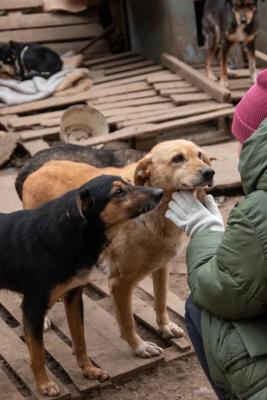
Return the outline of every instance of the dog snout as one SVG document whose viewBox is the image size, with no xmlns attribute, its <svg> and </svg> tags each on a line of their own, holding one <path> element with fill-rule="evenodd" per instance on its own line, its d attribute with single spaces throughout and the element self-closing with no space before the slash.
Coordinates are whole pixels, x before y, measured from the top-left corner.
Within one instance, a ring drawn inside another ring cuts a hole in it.
<svg viewBox="0 0 267 400">
<path fill-rule="evenodd" d="M 202 175 L 206 182 L 207 181 L 211 181 L 213 178 L 215 174 L 215 171 L 213 169 L 209 168 L 204 168 L 202 171 Z"/>
</svg>

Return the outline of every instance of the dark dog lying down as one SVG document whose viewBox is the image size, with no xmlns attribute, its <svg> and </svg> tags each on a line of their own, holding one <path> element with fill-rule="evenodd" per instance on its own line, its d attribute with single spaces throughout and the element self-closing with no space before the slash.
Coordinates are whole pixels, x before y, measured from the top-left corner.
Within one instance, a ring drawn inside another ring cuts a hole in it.
<svg viewBox="0 0 267 400">
<path fill-rule="evenodd" d="M 67 193 L 63 196 L 31 211 L 20 211 L 9 214 L 0 214 L 0 289 L 6 289 L 21 293 L 23 297 L 22 308 L 26 343 L 29 348 L 32 368 L 39 391 L 43 394 L 53 396 L 58 394 L 58 389 L 56 385 L 47 375 L 45 368 L 45 355 L 43 341 L 43 326 L 45 313 L 59 298 L 63 298 L 67 317 L 72 338 L 74 355 L 86 378 L 103 380 L 107 378 L 107 374 L 101 369 L 94 366 L 86 353 L 83 325 L 82 287 L 88 283 L 90 269 L 95 263 L 104 247 L 108 245 L 124 222 L 136 217 L 143 213 L 153 209 L 161 200 L 163 193 L 162 189 L 156 189 L 134 186 L 124 182 L 120 177 L 103 175 L 90 181 L 78 189 Z"/>
<path fill-rule="evenodd" d="M 50 160 L 66 160 L 76 162 L 80 162 L 92 165 L 98 168 L 113 167 L 123 167 L 128 164 L 139 161 L 146 153 L 132 149 L 113 150 L 92 148 L 91 146 L 83 146 L 71 144 L 65 144 L 61 145 L 42 150 L 39 152 L 27 162 L 24 165 L 19 171 L 16 181 L 15 186 L 20 199 L 22 199 L 22 191 L 24 182 L 30 174 L 37 170 Z"/>
<path fill-rule="evenodd" d="M 0 43 L 0 62 L 4 71 L 6 66 L 13 68 L 16 76 L 23 80 L 31 79 L 35 76 L 41 76 L 48 79 L 49 77 L 62 69 L 63 63 L 58 54 L 51 49 L 36 43 L 24 43 L 11 41 L 7 43 Z"/>
</svg>

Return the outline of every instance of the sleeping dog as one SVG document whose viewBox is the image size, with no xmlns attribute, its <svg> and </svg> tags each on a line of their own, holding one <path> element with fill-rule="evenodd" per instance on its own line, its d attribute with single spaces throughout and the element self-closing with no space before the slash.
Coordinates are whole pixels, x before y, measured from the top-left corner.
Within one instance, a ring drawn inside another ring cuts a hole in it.
<svg viewBox="0 0 267 400">
<path fill-rule="evenodd" d="M 25 43 L 10 41 L 8 44 L 4 43 L 0 43 L 0 62 L 4 71 L 11 67 L 13 69 L 16 76 L 23 80 L 31 79 L 36 76 L 40 76 L 48 79 L 49 77 L 62 69 L 63 63 L 58 54 L 51 49 L 36 43 Z"/>
<path fill-rule="evenodd" d="M 203 22 L 203 33 L 205 37 L 207 50 L 206 61 L 206 73 L 209 79 L 216 80 L 216 78 L 212 71 L 212 60 L 220 48 L 220 77 L 222 86 L 226 86 L 227 82 L 227 56 L 232 45 L 236 43 L 241 43 L 247 46 L 250 74 L 252 82 L 256 81 L 255 42 L 258 28 L 257 11 L 257 0 L 207 0 L 204 7 Z"/>
<path fill-rule="evenodd" d="M 58 389 L 56 385 L 47 375 L 45 368 L 45 355 L 43 341 L 43 326 L 45 313 L 59 298 L 63 298 L 68 322 L 72 338 L 74 353 L 85 377 L 92 379 L 106 380 L 107 375 L 103 370 L 94 366 L 86 353 L 83 324 L 82 287 L 88 283 L 90 269 L 96 262 L 100 253 L 112 240 L 123 223 L 153 209 L 161 200 L 163 193 L 162 189 L 137 187 L 127 183 L 117 176 L 102 175 L 86 183 L 80 188 L 67 193 L 61 197 L 31 211 L 20 211 L 9 214 L 0 214 L 0 289 L 7 289 L 23 294 L 22 307 L 25 337 L 30 353 L 32 370 L 40 393 L 49 396 L 58 395 Z"/>
</svg>

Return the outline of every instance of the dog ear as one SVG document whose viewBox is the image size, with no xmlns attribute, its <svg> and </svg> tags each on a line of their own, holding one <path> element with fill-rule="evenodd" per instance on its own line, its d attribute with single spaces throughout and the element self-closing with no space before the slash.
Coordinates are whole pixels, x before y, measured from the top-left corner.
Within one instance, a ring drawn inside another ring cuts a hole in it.
<svg viewBox="0 0 267 400">
<path fill-rule="evenodd" d="M 152 157 L 150 156 L 145 156 L 144 158 L 139 161 L 135 170 L 134 178 L 134 182 L 135 184 L 143 187 L 148 180 L 150 176 L 150 168 L 152 164 Z"/>
<path fill-rule="evenodd" d="M 93 200 L 90 191 L 87 189 L 86 189 L 79 193 L 79 194 L 77 198 L 77 205 L 79 213 L 82 217 L 85 217 L 87 213 L 89 208 L 93 205 Z"/>
<path fill-rule="evenodd" d="M 203 161 L 209 166 L 211 166 L 211 162 L 217 160 L 217 158 L 213 157 L 208 157 L 207 154 L 203 153 L 202 152 Z"/>
</svg>

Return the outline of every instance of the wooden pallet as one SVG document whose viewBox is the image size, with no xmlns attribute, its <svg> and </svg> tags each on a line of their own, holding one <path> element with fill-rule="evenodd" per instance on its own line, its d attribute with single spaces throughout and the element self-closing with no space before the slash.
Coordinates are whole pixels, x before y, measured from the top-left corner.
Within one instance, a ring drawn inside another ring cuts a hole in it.
<svg viewBox="0 0 267 400">
<path fill-rule="evenodd" d="M 70 336 L 64 312 L 62 303 L 57 303 L 52 309 L 49 314 L 53 324 L 52 329 L 45 333 L 45 347 L 48 360 L 47 364 L 49 373 L 58 384 L 60 388 L 60 394 L 57 398 L 62 400 L 76 398 L 82 399 L 84 395 L 96 390 L 102 389 L 140 372 L 172 361 L 192 353 L 191 346 L 186 338 L 175 339 L 167 341 L 160 339 L 165 349 L 162 356 L 149 359 L 141 359 L 134 356 L 125 342 L 120 338 L 117 324 L 113 316 L 103 307 L 103 303 L 109 296 L 107 277 L 95 269 L 92 274 L 91 285 L 94 289 L 94 301 L 84 293 L 85 330 L 88 353 L 96 364 L 104 368 L 111 375 L 108 383 L 101 384 L 97 381 L 85 380 L 72 354 Z M 29 358 L 26 346 L 23 340 L 23 331 L 21 325 L 22 320 L 20 306 L 21 298 L 14 293 L 0 291 L 0 381 L 0 400 L 21 400 L 26 398 L 45 399 L 37 392 L 29 363 Z M 134 296 L 133 301 L 135 318 L 150 332 L 158 334 L 153 308 L 139 297 Z M 184 317 L 184 304 L 178 296 L 170 294 L 169 307 L 181 323 Z M 140 286 L 146 293 L 153 297 L 151 278 L 146 278 Z"/>
<path fill-rule="evenodd" d="M 96 7 L 92 7 L 86 12 L 75 14 L 71 14 L 66 12 L 54 13 L 47 13 L 42 11 L 43 0 L 31 0 L 27 1 L 21 0 L 1 0 L 0 5 L 1 16 L 0 17 L 0 41 L 3 42 L 11 40 L 27 42 L 33 40 L 48 46 L 55 50 L 61 55 L 71 50 L 76 51 L 89 42 L 89 40 L 103 31 L 98 15 Z M 102 39 L 89 49 L 85 56 L 95 56 L 109 52 L 107 41 Z M 101 1 L 93 0 L 90 5 L 95 6 Z"/>
<path fill-rule="evenodd" d="M 171 56 L 164 55 L 160 65 L 135 53 L 128 52 L 87 61 L 86 64 L 94 76 L 94 86 L 88 91 L 71 96 L 54 97 L 18 106 L 5 107 L 0 110 L 0 120 L 9 130 L 17 132 L 23 145 L 33 156 L 41 147 L 46 148 L 47 144 L 45 140 L 58 136 L 61 116 L 66 107 L 75 104 L 86 103 L 95 107 L 106 117 L 112 134 L 90 139 L 88 143 L 94 145 L 120 139 L 128 139 L 134 137 L 145 137 L 160 135 L 165 132 L 177 131 L 179 137 L 178 129 L 212 120 L 231 116 L 233 112 L 232 105 L 223 100 L 228 97 L 228 91 L 223 91 L 196 77 L 193 69 Z"/>
</svg>

